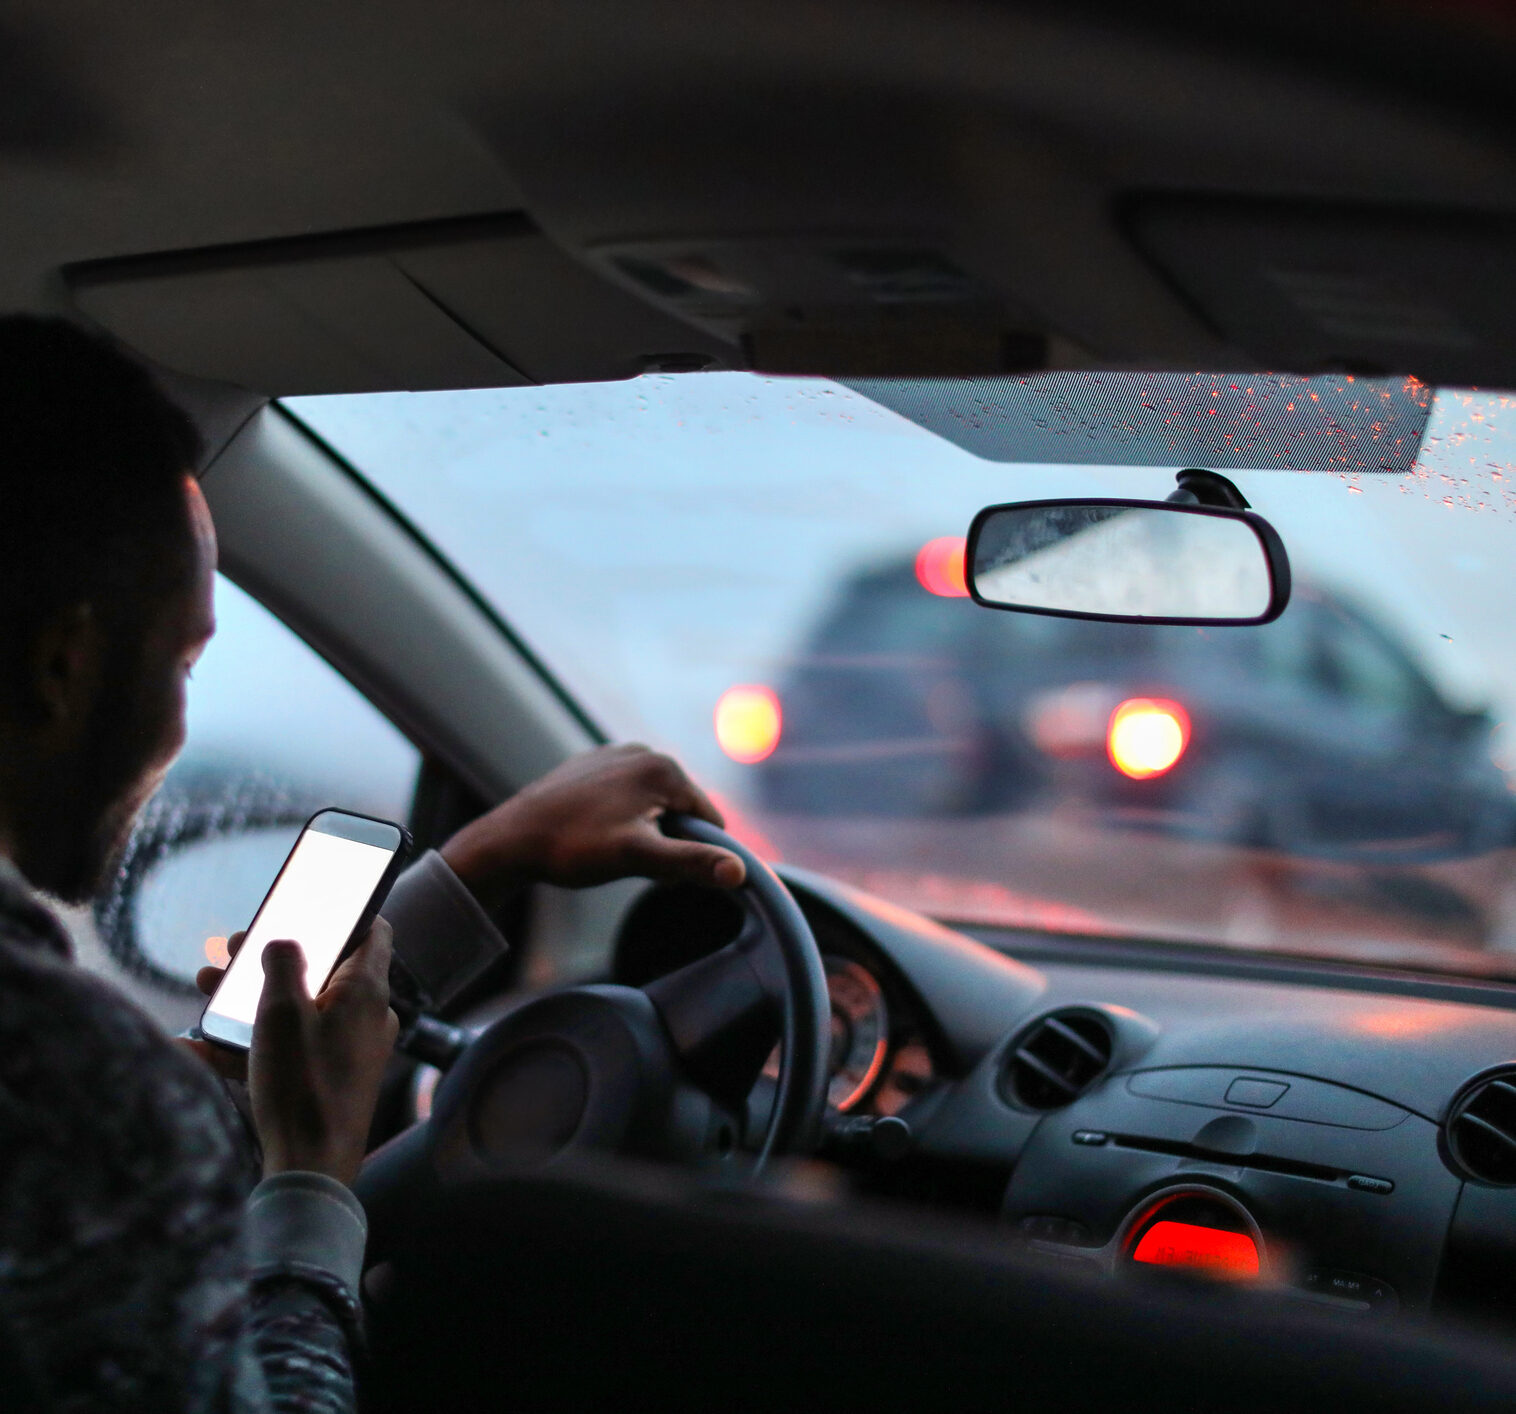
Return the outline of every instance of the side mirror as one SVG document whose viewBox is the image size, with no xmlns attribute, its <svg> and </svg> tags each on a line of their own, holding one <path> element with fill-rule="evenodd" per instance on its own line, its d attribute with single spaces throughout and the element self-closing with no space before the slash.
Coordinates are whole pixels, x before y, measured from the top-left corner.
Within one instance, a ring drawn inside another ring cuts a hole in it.
<svg viewBox="0 0 1516 1414">
<path fill-rule="evenodd" d="M 234 930 L 246 927 L 293 844 L 292 831 L 286 827 L 264 827 L 233 835 L 210 835 L 187 842 L 169 852 L 143 876 L 132 897 L 130 925 L 133 940 L 143 960 L 155 971 L 191 987 L 198 969 L 210 960 L 225 965 L 225 958 L 206 954 L 206 939 L 213 937 L 224 939 Z"/>
<path fill-rule="evenodd" d="M 94 925 L 103 945 L 127 971 L 167 993 L 195 997 L 195 971 L 208 961 L 225 961 L 206 955 L 206 941 L 247 926 L 310 812 L 307 801 L 247 782 L 217 780 L 196 781 L 189 790 L 171 785 L 150 804 L 127 848 L 111 890 L 94 904 Z"/>
<path fill-rule="evenodd" d="M 1250 625 L 1268 623 L 1283 613 L 1290 595 L 1290 569 L 1283 543 L 1268 522 L 1250 510 L 1232 507 L 1125 500 L 1053 500 L 991 506 L 977 513 L 969 532 L 966 556 L 967 581 L 973 600 L 987 607 L 1086 619 L 1184 625 Z"/>
</svg>

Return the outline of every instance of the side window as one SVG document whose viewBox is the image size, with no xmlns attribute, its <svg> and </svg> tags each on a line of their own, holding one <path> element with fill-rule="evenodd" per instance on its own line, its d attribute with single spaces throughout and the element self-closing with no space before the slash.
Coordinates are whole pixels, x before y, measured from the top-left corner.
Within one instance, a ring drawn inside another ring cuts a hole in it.
<svg viewBox="0 0 1516 1414">
<path fill-rule="evenodd" d="M 217 631 L 189 683 L 189 730 L 185 751 L 144 813 L 111 887 L 95 906 L 71 917 L 81 961 L 111 975 L 164 1024 L 177 1030 L 197 1019 L 201 1002 L 193 987 L 194 972 L 208 960 L 223 961 L 219 941 L 248 922 L 303 823 L 316 809 L 333 805 L 404 822 L 409 813 L 420 764 L 419 752 L 367 699 L 270 612 L 225 579 L 217 579 Z"/>
</svg>

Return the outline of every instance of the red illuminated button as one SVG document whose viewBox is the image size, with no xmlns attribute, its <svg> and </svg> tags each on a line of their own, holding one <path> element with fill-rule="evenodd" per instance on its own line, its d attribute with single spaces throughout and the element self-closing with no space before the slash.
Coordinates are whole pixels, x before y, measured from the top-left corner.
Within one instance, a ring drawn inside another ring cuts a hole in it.
<svg viewBox="0 0 1516 1414">
<path fill-rule="evenodd" d="M 1217 1277 L 1240 1280 L 1257 1277 L 1261 1269 L 1257 1245 L 1249 1235 L 1183 1222 L 1160 1220 L 1152 1225 L 1143 1235 L 1132 1254 L 1134 1262 L 1198 1270 Z"/>
</svg>

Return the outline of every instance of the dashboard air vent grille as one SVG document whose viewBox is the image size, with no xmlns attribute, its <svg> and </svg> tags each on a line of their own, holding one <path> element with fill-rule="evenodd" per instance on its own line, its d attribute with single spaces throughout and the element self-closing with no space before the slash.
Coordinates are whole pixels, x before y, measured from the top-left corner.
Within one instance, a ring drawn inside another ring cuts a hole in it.
<svg viewBox="0 0 1516 1414">
<path fill-rule="evenodd" d="M 1009 1055 L 1002 1077 L 1002 1087 L 1009 1099 L 1029 1108 L 1048 1111 L 1069 1104 L 1087 1089 L 1106 1071 L 1112 1056 L 1112 1037 L 1106 1024 L 1090 1012 L 1067 1010 L 1045 1015 L 1021 1036 Z"/>
<path fill-rule="evenodd" d="M 1469 1089 L 1454 1106 L 1446 1125 L 1446 1138 L 1449 1151 L 1460 1168 L 1471 1177 L 1485 1183 L 1501 1186 L 1516 1186 L 1516 1069 L 1486 1078 Z"/>
</svg>

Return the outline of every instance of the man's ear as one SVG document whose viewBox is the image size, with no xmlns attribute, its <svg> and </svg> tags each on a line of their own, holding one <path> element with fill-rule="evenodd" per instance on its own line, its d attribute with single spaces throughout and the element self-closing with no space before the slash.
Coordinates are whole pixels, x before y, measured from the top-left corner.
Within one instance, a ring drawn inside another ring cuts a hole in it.
<svg viewBox="0 0 1516 1414">
<path fill-rule="evenodd" d="M 103 676 L 105 642 L 97 614 L 89 603 L 79 603 L 60 610 L 48 617 L 35 635 L 27 661 L 27 682 L 24 687 L 39 726 L 51 733 L 70 738 L 89 719 Z"/>
</svg>

